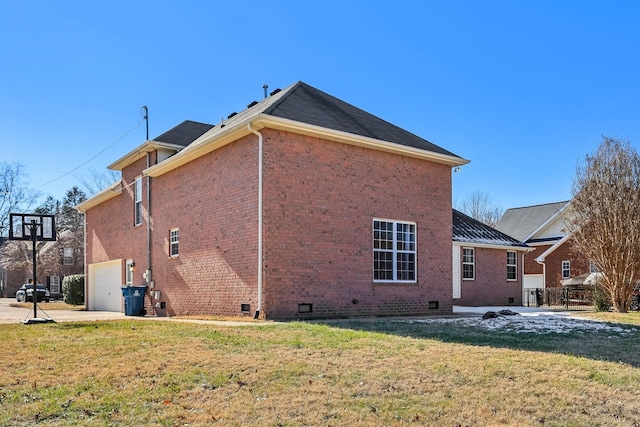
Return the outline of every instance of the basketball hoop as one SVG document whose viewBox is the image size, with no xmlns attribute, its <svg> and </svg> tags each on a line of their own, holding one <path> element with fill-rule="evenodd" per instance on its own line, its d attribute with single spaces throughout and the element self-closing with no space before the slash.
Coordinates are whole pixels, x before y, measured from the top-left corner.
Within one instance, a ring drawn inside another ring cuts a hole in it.
<svg viewBox="0 0 640 427">
<path fill-rule="evenodd" d="M 55 219 L 55 215 L 10 213 L 9 240 L 32 240 L 32 245 L 33 295 L 32 293 L 34 318 L 23 321 L 24 324 L 53 322 L 53 318 L 37 318 L 37 279 L 36 275 L 37 269 L 37 255 L 36 241 L 56 241 Z"/>
</svg>

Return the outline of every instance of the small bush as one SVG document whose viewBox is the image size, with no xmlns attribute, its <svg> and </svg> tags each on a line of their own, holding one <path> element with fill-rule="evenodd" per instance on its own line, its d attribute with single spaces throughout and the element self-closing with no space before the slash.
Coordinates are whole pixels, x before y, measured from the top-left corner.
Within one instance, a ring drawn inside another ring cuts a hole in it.
<svg viewBox="0 0 640 427">
<path fill-rule="evenodd" d="M 62 283 L 62 287 L 64 298 L 64 302 L 71 305 L 80 305 L 84 304 L 84 274 L 79 274 L 77 275 L 73 275 L 65 276 Z"/>
<path fill-rule="evenodd" d="M 612 305 L 610 296 L 606 290 L 599 284 L 595 284 L 593 292 L 593 300 L 594 306 L 597 311 L 609 311 Z"/>
</svg>

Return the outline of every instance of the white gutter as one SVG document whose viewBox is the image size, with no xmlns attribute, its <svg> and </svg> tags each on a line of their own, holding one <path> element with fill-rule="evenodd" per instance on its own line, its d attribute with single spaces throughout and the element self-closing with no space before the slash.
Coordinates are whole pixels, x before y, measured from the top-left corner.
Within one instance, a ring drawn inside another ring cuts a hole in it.
<svg viewBox="0 0 640 427">
<path fill-rule="evenodd" d="M 494 249 L 511 251 L 515 251 L 530 252 L 536 249 L 535 248 L 519 246 L 513 246 L 494 244 L 490 244 L 470 242 L 458 241 L 453 241 L 453 245 L 456 246 L 474 247 L 479 248 Z"/>
<path fill-rule="evenodd" d="M 566 242 L 570 237 L 569 233 L 555 243 L 544 252 L 536 258 L 534 260 L 540 264 L 544 264 L 545 262 L 545 258 L 553 252 L 560 246 Z"/>
<path fill-rule="evenodd" d="M 546 257 L 556 250 L 560 246 L 566 242 L 569 239 L 570 235 L 568 234 L 554 244 L 539 256 L 535 258 L 535 261 L 543 266 L 543 287 L 546 288 L 546 263 L 545 261 Z"/>
<path fill-rule="evenodd" d="M 253 318 L 258 319 L 262 308 L 263 276 L 263 135 L 259 132 L 251 127 L 251 123 L 247 123 L 247 129 L 252 133 L 258 136 L 258 261 L 257 282 L 258 280 L 257 308 Z"/>
</svg>

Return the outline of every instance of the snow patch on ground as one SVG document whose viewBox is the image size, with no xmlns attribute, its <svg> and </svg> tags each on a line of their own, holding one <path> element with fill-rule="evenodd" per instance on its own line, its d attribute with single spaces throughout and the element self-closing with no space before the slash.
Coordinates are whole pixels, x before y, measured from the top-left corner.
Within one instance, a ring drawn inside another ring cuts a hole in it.
<svg viewBox="0 0 640 427">
<path fill-rule="evenodd" d="M 442 323 L 463 326 L 477 327 L 494 331 L 517 333 L 525 333 L 548 334 L 553 333 L 564 334 L 598 332 L 610 333 L 617 336 L 637 333 L 640 329 L 633 327 L 623 327 L 613 324 L 595 320 L 572 317 L 571 313 L 562 311 L 553 311 L 537 309 L 532 309 L 525 307 L 454 307 L 454 313 L 467 315 L 467 317 L 451 318 L 442 318 L 411 320 L 412 323 Z M 504 309 L 515 311 L 520 315 L 504 316 L 483 320 L 482 315 L 489 311 L 499 312 Z"/>
</svg>

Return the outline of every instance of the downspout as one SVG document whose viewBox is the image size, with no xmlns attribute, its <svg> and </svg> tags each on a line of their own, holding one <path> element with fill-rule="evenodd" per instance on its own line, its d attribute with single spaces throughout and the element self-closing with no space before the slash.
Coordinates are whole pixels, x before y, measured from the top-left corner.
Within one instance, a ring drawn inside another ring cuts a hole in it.
<svg viewBox="0 0 640 427">
<path fill-rule="evenodd" d="M 83 228 L 84 226 L 83 233 L 83 267 L 85 282 L 84 293 L 84 297 L 86 310 L 90 310 L 94 307 L 89 307 L 89 292 L 87 292 L 89 288 L 88 283 L 90 279 L 88 275 L 87 254 L 87 228 L 86 211 L 80 211 L 83 215 Z"/>
<path fill-rule="evenodd" d="M 545 264 L 546 259 L 543 257 L 539 257 L 535 258 L 535 260 L 537 263 L 542 265 L 543 269 L 543 289 L 546 289 L 546 262 Z"/>
<path fill-rule="evenodd" d="M 147 246 L 148 264 L 148 268 L 145 275 L 145 279 L 149 288 L 151 292 L 152 250 L 151 241 L 152 234 L 151 233 L 151 203 L 150 176 L 146 175 L 147 183 L 146 189 L 147 197 L 147 212 L 148 216 L 147 225 Z M 148 169 L 150 166 L 150 157 L 151 153 L 147 151 L 146 156 L 146 168 Z"/>
<path fill-rule="evenodd" d="M 249 131 L 258 136 L 258 258 L 258 264 L 257 279 L 258 283 L 257 300 L 257 308 L 253 318 L 258 320 L 262 307 L 263 277 L 263 135 L 259 132 L 251 127 L 251 123 L 247 123 L 247 128 Z"/>
</svg>

